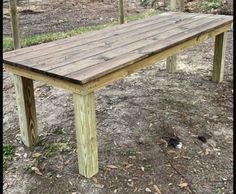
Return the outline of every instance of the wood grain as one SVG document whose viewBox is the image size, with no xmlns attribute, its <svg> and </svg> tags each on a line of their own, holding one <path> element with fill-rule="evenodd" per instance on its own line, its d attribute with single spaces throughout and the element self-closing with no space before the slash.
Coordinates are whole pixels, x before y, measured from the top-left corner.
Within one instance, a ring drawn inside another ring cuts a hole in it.
<svg viewBox="0 0 236 194">
<path fill-rule="evenodd" d="M 168 57 L 166 63 L 167 72 L 170 73 L 175 73 L 176 71 L 177 56 L 175 55 Z"/>
<path fill-rule="evenodd" d="M 14 81 L 16 94 L 16 98 L 18 111 L 19 121 L 20 125 L 21 137 L 24 144 L 29 147 L 36 144 L 38 139 L 38 130 L 36 116 L 35 102 L 34 97 L 33 82 L 32 80 L 18 75 L 14 75 Z"/>
<path fill-rule="evenodd" d="M 96 125 L 95 104 L 95 100 L 94 93 L 91 93 L 87 95 L 81 95 L 74 93 L 73 96 L 74 107 L 75 117 L 76 132 L 77 142 L 78 157 L 79 163 L 79 170 L 80 174 L 88 178 L 92 177 L 94 175 L 98 172 L 98 153 L 96 133 Z"/>
<path fill-rule="evenodd" d="M 229 30 L 232 23 L 232 17 L 219 15 L 196 14 L 176 13 L 159 15 L 156 19 L 150 18 L 150 23 L 147 19 L 137 23 L 138 29 L 133 22 L 131 26 L 124 24 L 110 31 L 112 34 L 111 36 L 106 34 L 107 30 L 95 33 L 99 38 L 90 35 L 82 35 L 75 38 L 69 39 L 59 42 L 52 44 L 49 50 L 42 45 L 44 51 L 41 56 L 41 51 L 32 50 L 32 54 L 29 50 L 24 54 L 25 50 L 21 52 L 15 51 L 10 53 L 5 55 L 9 57 L 3 59 L 4 64 L 21 68 L 36 73 L 38 78 L 42 79 L 37 75 L 41 73 L 44 81 L 47 76 L 53 79 L 61 80 L 65 80 L 65 83 L 72 82 L 70 83 L 83 85 L 113 72 L 143 60 L 171 48 L 179 44 L 184 44 L 185 41 L 199 37 L 203 34 L 208 34 L 210 38 L 213 34 L 222 33 L 221 29 Z M 89 37 L 93 40 L 87 40 L 77 45 L 73 45 L 75 41 L 82 40 L 83 37 Z M 85 88 L 75 88 L 81 92 Z M 57 83 L 51 80 L 46 80 L 52 83 Z M 54 45 L 61 45 L 56 49 Z M 45 54 L 47 51 L 53 53 Z M 55 51 L 50 51 L 54 47 Z M 171 17 L 172 21 L 168 21 Z M 84 44 L 89 42 L 92 44 Z M 65 48 L 63 51 L 63 44 Z M 71 89 L 74 90 L 72 85 Z"/>
<path fill-rule="evenodd" d="M 215 37 L 215 47 L 214 54 L 213 69 L 212 80 L 215 82 L 219 83 L 223 81 L 224 70 L 225 54 L 226 46 L 227 32 L 225 32 L 220 34 Z"/>
</svg>

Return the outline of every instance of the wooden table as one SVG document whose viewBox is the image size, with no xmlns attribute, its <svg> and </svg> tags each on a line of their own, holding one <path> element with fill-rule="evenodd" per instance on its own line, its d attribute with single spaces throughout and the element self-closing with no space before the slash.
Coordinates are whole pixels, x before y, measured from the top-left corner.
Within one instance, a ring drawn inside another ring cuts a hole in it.
<svg viewBox="0 0 236 194">
<path fill-rule="evenodd" d="M 4 53 L 3 60 L 5 70 L 13 74 L 16 91 L 16 95 L 22 140 L 26 146 L 31 146 L 37 143 L 38 134 L 33 85 L 33 80 L 41 81 L 47 84 L 62 88 L 73 92 L 73 97 L 77 143 L 79 157 L 79 172 L 86 177 L 91 177 L 98 172 L 98 152 L 96 136 L 96 123 L 94 91 L 99 88 L 150 65 L 162 59 L 169 57 L 190 47 L 198 44 L 212 37 L 215 37 L 215 51 L 213 63 L 213 81 L 220 83 L 223 79 L 224 58 L 226 39 L 226 33 L 232 26 L 232 16 L 169 12 L 145 19 L 111 27 L 103 30 L 83 34 L 65 39 L 16 50 Z M 173 73 L 175 70 L 174 62 L 171 68 Z"/>
</svg>

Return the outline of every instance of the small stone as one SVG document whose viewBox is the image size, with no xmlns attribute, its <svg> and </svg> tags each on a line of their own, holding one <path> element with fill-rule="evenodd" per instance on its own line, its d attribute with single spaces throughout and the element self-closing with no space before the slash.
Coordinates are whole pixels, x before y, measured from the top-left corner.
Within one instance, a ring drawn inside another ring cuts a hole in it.
<svg viewBox="0 0 236 194">
<path fill-rule="evenodd" d="M 139 145 L 140 144 L 144 144 L 145 142 L 144 138 L 142 137 L 141 136 L 138 140 Z"/>
<path fill-rule="evenodd" d="M 222 178 L 221 177 L 222 181 L 227 181 L 227 179 L 223 177 Z"/>
<path fill-rule="evenodd" d="M 144 173 L 144 169 L 145 170 L 143 166 L 142 165 L 141 169 Z"/>
<path fill-rule="evenodd" d="M 145 188 L 145 191 L 148 192 L 152 192 L 151 189 L 147 188 Z"/>
<path fill-rule="evenodd" d="M 212 139 L 209 139 L 208 142 L 209 145 L 213 148 L 217 147 L 216 146 L 216 142 Z"/>
</svg>

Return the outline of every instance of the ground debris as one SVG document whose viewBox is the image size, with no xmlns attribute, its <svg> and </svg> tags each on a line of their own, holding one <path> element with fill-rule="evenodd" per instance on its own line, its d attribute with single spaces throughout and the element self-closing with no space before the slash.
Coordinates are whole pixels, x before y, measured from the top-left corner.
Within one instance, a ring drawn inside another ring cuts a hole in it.
<svg viewBox="0 0 236 194">
<path fill-rule="evenodd" d="M 157 194 L 161 194 L 161 192 L 157 185 L 153 185 L 154 188 Z"/>
<path fill-rule="evenodd" d="M 108 165 L 105 167 L 112 169 L 117 169 L 118 167 L 114 165 Z"/>
<path fill-rule="evenodd" d="M 43 175 L 41 171 L 36 167 L 31 167 L 31 170 L 37 174 L 41 176 Z"/>
</svg>

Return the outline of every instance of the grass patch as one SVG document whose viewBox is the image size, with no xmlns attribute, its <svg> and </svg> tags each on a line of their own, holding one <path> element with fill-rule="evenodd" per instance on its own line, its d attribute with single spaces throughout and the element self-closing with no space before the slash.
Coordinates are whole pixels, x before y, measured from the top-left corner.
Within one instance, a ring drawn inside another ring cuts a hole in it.
<svg viewBox="0 0 236 194">
<path fill-rule="evenodd" d="M 59 150 L 57 146 L 58 145 L 52 144 L 48 145 L 47 145 L 45 149 L 46 153 L 45 156 L 47 157 L 51 157 L 56 155 L 56 154 Z"/>
<path fill-rule="evenodd" d="M 3 144 L 3 165 L 4 169 L 6 169 L 9 161 L 12 160 L 13 157 L 15 153 L 15 146 L 14 146 L 11 144 Z"/>
<path fill-rule="evenodd" d="M 199 9 L 203 11 L 207 11 L 212 9 L 216 9 L 224 5 L 223 4 L 220 0 L 206 0 L 208 1 L 204 1 L 200 3 L 199 8 Z"/>
<path fill-rule="evenodd" d="M 48 144 L 45 148 L 45 156 L 47 157 L 51 157 L 55 156 L 58 152 L 62 152 L 60 153 L 70 151 L 71 149 L 67 143 L 51 143 L 53 144 Z"/>
<path fill-rule="evenodd" d="M 113 21 L 115 22 L 109 23 L 96 25 L 81 27 L 76 28 L 70 31 L 66 32 L 46 33 L 30 37 L 26 37 L 21 39 L 20 42 L 21 48 L 39 44 L 57 40 L 61 39 L 66 38 L 84 33 L 98 30 L 112 26 L 118 24 L 118 21 Z M 154 11 L 149 11 L 145 13 L 127 16 L 125 20 L 128 21 L 132 21 L 160 14 L 162 12 L 158 11 L 156 11 L 152 10 Z M 10 51 L 14 49 L 13 40 L 11 37 L 3 37 L 3 52 Z"/>
</svg>

